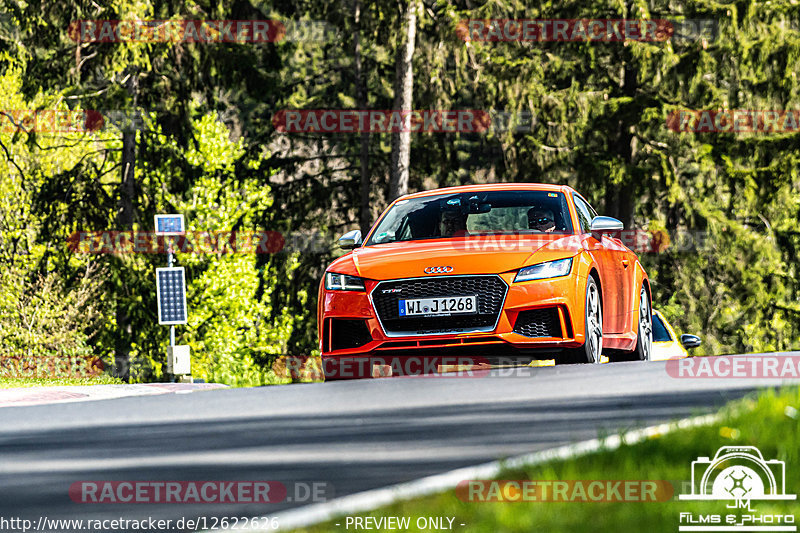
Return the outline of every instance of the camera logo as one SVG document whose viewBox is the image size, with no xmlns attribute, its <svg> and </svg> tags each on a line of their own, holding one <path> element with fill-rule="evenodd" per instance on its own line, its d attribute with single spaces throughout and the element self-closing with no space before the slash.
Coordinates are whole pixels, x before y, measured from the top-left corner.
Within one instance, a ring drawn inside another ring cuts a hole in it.
<svg viewBox="0 0 800 533">
<path fill-rule="evenodd" d="M 712 459 L 701 457 L 692 462 L 692 493 L 679 495 L 680 500 L 795 500 L 797 495 L 785 494 L 785 462 L 773 459 L 765 461 L 759 449 L 750 445 L 737 447 L 725 446 L 720 448 Z"/>
<path fill-rule="evenodd" d="M 785 462 L 773 459 L 766 461 L 758 448 L 751 446 L 724 446 L 719 448 L 714 457 L 698 457 L 691 465 L 691 493 L 678 495 L 680 500 L 727 500 L 724 508 L 712 505 L 711 509 L 700 511 L 685 511 L 679 513 L 679 532 L 709 531 L 722 532 L 760 531 L 765 532 L 797 532 L 796 518 L 793 513 L 780 513 L 782 506 L 774 504 L 761 511 L 751 507 L 751 501 L 766 500 L 796 500 L 796 494 L 786 494 L 785 481 Z"/>
</svg>

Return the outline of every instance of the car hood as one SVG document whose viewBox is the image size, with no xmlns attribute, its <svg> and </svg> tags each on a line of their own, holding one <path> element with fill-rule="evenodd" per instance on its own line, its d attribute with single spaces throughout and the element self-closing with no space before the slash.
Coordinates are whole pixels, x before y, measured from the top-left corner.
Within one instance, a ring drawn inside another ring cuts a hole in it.
<svg viewBox="0 0 800 533">
<path fill-rule="evenodd" d="M 582 239 L 574 235 L 545 235 L 530 236 L 508 235 L 494 235 L 381 244 L 358 248 L 334 261 L 328 270 L 375 280 L 383 280 L 424 276 L 426 267 L 452 267 L 451 275 L 462 275 L 506 272 L 534 264 L 574 256 L 583 249 Z"/>
</svg>

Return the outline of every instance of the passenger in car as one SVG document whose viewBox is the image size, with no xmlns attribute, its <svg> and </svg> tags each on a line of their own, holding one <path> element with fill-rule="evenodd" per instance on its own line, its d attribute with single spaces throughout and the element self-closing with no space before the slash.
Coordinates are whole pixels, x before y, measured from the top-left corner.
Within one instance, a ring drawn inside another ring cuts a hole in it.
<svg viewBox="0 0 800 533">
<path fill-rule="evenodd" d="M 536 207 L 529 209 L 527 214 L 528 218 L 528 228 L 542 232 L 553 232 L 555 229 L 555 219 L 553 211 L 545 208 L 539 208 Z"/>
<path fill-rule="evenodd" d="M 439 226 L 440 234 L 441 236 L 446 237 L 468 235 L 466 227 L 466 219 L 467 215 L 465 215 L 456 210 L 446 210 L 442 212 Z"/>
</svg>

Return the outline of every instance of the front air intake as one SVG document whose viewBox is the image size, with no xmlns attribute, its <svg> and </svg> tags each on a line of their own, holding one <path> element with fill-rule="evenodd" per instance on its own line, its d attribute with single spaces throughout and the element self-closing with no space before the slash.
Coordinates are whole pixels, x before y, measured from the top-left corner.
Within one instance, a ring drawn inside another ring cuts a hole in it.
<svg viewBox="0 0 800 533">
<path fill-rule="evenodd" d="M 562 333 L 557 309 L 553 307 L 529 310 L 520 312 L 515 322 L 513 330 L 514 332 L 527 337 L 561 337 Z"/>
<path fill-rule="evenodd" d="M 346 319 L 332 318 L 329 323 L 330 332 L 329 337 L 331 350 L 340 350 L 358 348 L 367 344 L 373 340 L 368 328 L 365 320 L 353 319 Z"/>
</svg>

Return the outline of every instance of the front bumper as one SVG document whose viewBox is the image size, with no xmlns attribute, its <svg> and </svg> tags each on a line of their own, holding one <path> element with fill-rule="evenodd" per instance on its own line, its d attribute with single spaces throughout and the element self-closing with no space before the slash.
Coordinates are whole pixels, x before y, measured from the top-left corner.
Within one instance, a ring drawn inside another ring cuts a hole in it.
<svg viewBox="0 0 800 533">
<path fill-rule="evenodd" d="M 443 353 L 479 352 L 502 355 L 520 353 L 542 359 L 565 348 L 573 348 L 583 344 L 583 299 L 580 278 L 574 274 L 559 278 L 513 283 L 515 271 L 498 275 L 508 288 L 494 324 L 459 331 L 415 332 L 402 333 L 387 331 L 376 313 L 372 296 L 376 286 L 386 287 L 388 282 L 366 281 L 366 292 L 327 291 L 322 289 L 320 295 L 320 308 L 321 330 L 320 346 L 323 357 L 365 357 L 399 355 L 437 355 Z M 456 276 L 431 276 L 427 279 L 451 279 Z"/>
</svg>

